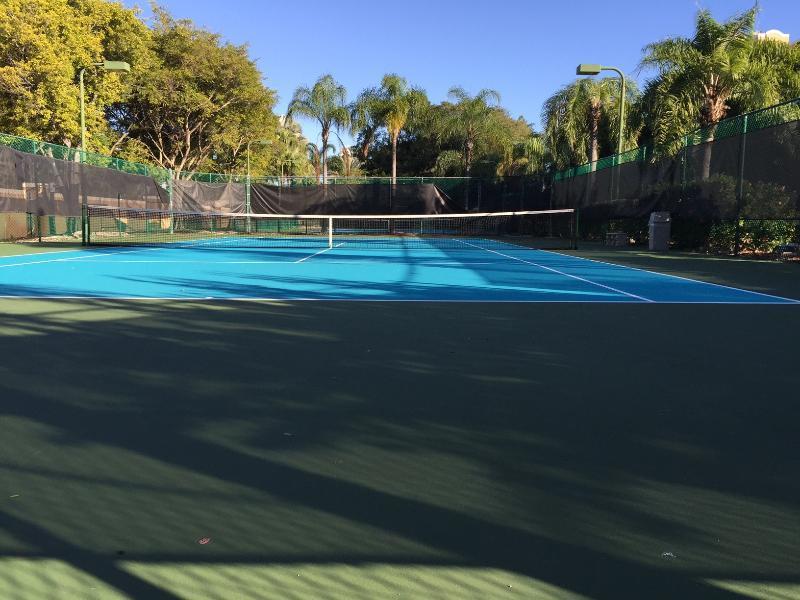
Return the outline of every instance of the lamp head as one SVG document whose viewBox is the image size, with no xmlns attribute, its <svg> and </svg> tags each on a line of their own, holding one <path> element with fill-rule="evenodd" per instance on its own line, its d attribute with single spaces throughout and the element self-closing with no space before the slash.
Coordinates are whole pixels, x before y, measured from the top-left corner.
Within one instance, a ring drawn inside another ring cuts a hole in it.
<svg viewBox="0 0 800 600">
<path fill-rule="evenodd" d="M 114 72 L 130 72 L 130 67 L 129 63 L 122 61 L 103 61 L 101 64 L 105 71 Z"/>
<path fill-rule="evenodd" d="M 598 75 L 602 70 L 602 66 L 597 64 L 579 64 L 576 70 L 576 75 Z"/>
</svg>

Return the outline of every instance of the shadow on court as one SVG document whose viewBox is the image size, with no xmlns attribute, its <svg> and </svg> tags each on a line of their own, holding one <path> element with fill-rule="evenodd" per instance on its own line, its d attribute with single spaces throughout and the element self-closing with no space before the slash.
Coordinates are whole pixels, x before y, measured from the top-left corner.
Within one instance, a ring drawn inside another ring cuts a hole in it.
<svg viewBox="0 0 800 600">
<path fill-rule="evenodd" d="M 41 588 L 58 597 L 93 597 L 83 585 L 135 598 L 217 597 L 278 598 L 310 596 L 353 598 L 431 597 L 476 598 L 744 598 L 746 585 L 800 586 L 798 565 L 800 514 L 796 341 L 799 314 L 793 306 L 488 305 L 347 303 L 187 303 L 82 301 L 2 301 L 0 319 L 0 426 L 4 443 L 0 458 L 0 595 L 42 597 Z M 53 560 L 66 564 L 65 575 L 29 565 Z"/>
</svg>

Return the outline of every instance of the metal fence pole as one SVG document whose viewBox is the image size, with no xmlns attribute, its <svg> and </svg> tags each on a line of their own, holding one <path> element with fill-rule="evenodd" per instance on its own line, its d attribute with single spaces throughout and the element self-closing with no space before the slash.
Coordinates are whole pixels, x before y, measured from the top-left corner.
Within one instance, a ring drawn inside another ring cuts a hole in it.
<svg viewBox="0 0 800 600">
<path fill-rule="evenodd" d="M 744 174 L 744 170 L 746 154 L 746 147 L 748 127 L 748 114 L 743 115 L 743 128 L 740 140 L 740 148 L 738 160 L 738 177 L 736 199 L 736 217 L 735 232 L 734 255 L 739 255 L 741 248 L 741 211 L 743 199 Z"/>
<path fill-rule="evenodd" d="M 251 176 L 248 168 L 248 172 L 246 178 L 246 199 L 245 211 L 247 215 L 246 220 L 246 231 L 248 234 L 251 233 L 251 219 L 250 215 L 251 211 Z"/>
<path fill-rule="evenodd" d="M 174 173 L 171 167 L 168 171 L 168 196 L 169 206 L 170 228 L 170 234 L 174 234 L 174 215 L 173 206 L 174 184 Z"/>
</svg>

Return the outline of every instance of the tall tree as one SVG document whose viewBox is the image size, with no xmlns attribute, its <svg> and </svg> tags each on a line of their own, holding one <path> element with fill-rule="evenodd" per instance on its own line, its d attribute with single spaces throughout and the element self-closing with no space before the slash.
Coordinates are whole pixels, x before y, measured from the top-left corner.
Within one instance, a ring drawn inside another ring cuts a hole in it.
<svg viewBox="0 0 800 600">
<path fill-rule="evenodd" d="M 615 78 L 592 79 L 584 78 L 575 81 L 559 90 L 545 101 L 541 117 L 544 124 L 544 134 L 546 143 L 551 153 L 556 167 L 562 169 L 577 164 L 597 161 L 603 151 L 611 151 L 616 146 L 609 143 L 609 134 L 613 135 L 615 140 L 618 134 L 619 96 L 619 81 Z M 637 129 L 630 127 L 630 120 L 624 131 L 625 146 L 635 143 Z M 627 100 L 630 104 L 636 101 L 638 94 L 635 85 L 631 84 L 627 90 Z"/>
<path fill-rule="evenodd" d="M 281 176 L 310 175 L 312 167 L 306 152 L 308 143 L 297 124 L 289 122 L 285 120 L 277 131 L 274 145 L 275 153 L 274 160 L 277 164 L 270 164 L 272 174 L 277 170 Z"/>
<path fill-rule="evenodd" d="M 149 44 L 150 32 L 144 23 L 139 20 L 135 11 L 105 0 L 85 0 L 81 2 L 66 0 L 3 0 L 0 4 L 0 131 L 44 140 L 74 147 L 80 139 L 78 72 L 85 66 L 87 145 L 92 151 L 107 152 L 113 144 L 113 138 L 104 117 L 105 107 L 122 99 L 130 86 L 130 79 L 137 72 L 147 69 L 150 52 Z M 132 64 L 131 76 L 121 76 L 95 68 L 91 65 L 102 60 L 123 60 Z"/>
<path fill-rule="evenodd" d="M 350 124 L 350 111 L 346 100 L 347 93 L 345 88 L 330 75 L 326 74 L 320 77 L 312 88 L 303 86 L 296 89 L 288 108 L 287 117 L 297 115 L 316 120 L 321 128 L 321 161 L 323 184 L 327 183 L 327 151 L 329 146 L 328 142 L 332 128 L 337 130 Z"/>
<path fill-rule="evenodd" d="M 243 167 L 247 141 L 273 138 L 278 122 L 272 111 L 275 101 L 275 92 L 264 87 L 261 74 L 248 56 L 246 47 L 222 43 L 219 36 L 198 28 L 189 21 L 176 21 L 163 10 L 157 9 L 151 45 L 156 59 L 150 68 L 136 77 L 130 97 L 111 111 L 112 124 L 122 139 L 126 139 L 125 147 L 143 148 L 150 160 L 177 173 L 201 169 L 229 171 Z"/>
<path fill-rule="evenodd" d="M 306 143 L 306 148 L 308 160 L 312 167 L 317 181 L 319 180 L 323 173 L 324 157 L 328 150 L 335 151 L 335 147 L 330 144 L 323 146 L 319 146 L 312 142 Z"/>
<path fill-rule="evenodd" d="M 392 153 L 391 175 L 393 182 L 397 179 L 397 145 L 400 134 L 406 126 L 409 120 L 415 113 L 423 110 L 428 103 L 426 94 L 421 89 L 409 87 L 406 79 L 394 74 L 388 74 L 383 77 L 380 88 L 378 92 L 381 120 L 388 132 L 391 141 Z"/>
<path fill-rule="evenodd" d="M 640 67 L 657 69 L 657 75 L 647 84 L 646 95 L 648 99 L 648 125 L 657 148 L 663 152 L 674 152 L 680 145 L 681 136 L 698 127 L 704 128 L 707 140 L 713 139 L 717 123 L 728 116 L 733 105 L 740 111 L 757 109 L 779 101 L 800 88 L 796 50 L 785 44 L 757 41 L 753 35 L 757 11 L 756 6 L 721 23 L 715 20 L 708 10 L 698 11 L 694 35 L 690 38 L 670 38 L 647 46 Z M 707 178 L 710 172 L 711 148 L 709 143 L 704 154 L 703 177 Z"/>
<path fill-rule="evenodd" d="M 512 146 L 499 167 L 500 174 L 505 175 L 521 175 L 530 176 L 542 174 L 545 170 L 547 155 L 544 139 L 539 134 L 532 134 L 522 141 L 516 143 Z"/>
<path fill-rule="evenodd" d="M 351 123 L 351 133 L 356 136 L 356 147 L 361 160 L 366 160 L 382 125 L 383 117 L 383 108 L 378 89 L 373 87 L 362 91 L 350 107 Z"/>
<path fill-rule="evenodd" d="M 465 172 L 468 177 L 472 167 L 475 147 L 478 142 L 497 137 L 499 130 L 496 120 L 492 119 L 493 105 L 500 102 L 500 96 L 495 90 L 483 89 L 474 96 L 470 96 L 462 87 L 452 87 L 449 92 L 449 97 L 456 102 L 448 106 L 441 118 L 439 125 L 442 136 L 456 139 L 460 147 Z"/>
</svg>

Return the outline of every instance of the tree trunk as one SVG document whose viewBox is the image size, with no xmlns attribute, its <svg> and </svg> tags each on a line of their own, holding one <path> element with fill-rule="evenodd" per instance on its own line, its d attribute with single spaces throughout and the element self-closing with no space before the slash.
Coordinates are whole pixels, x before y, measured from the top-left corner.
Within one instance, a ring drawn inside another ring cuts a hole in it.
<svg viewBox="0 0 800 600">
<path fill-rule="evenodd" d="M 716 128 L 716 124 L 726 116 L 727 110 L 725 99 L 717 95 L 713 95 L 706 98 L 703 106 L 701 110 L 701 127 L 707 128 L 706 137 L 704 141 L 702 169 L 701 176 L 703 181 L 709 180 L 711 173 L 711 165 L 713 149 L 713 141 L 715 137 Z"/>
<path fill-rule="evenodd" d="M 465 164 L 465 172 L 467 179 L 470 175 L 472 159 L 473 143 L 471 140 L 467 140 L 464 147 L 465 155 L 464 154 Z M 465 210 L 469 212 L 470 206 L 470 194 L 471 182 L 468 178 L 466 185 L 465 200 Z"/>
<path fill-rule="evenodd" d="M 392 132 L 392 183 L 395 184 L 397 175 L 397 149 L 398 135 L 394 132 Z"/>
<path fill-rule="evenodd" d="M 323 129 L 322 134 L 322 147 L 321 151 L 322 153 L 321 157 L 322 167 L 322 181 L 323 185 L 327 185 L 327 149 L 329 132 Z"/>
<path fill-rule="evenodd" d="M 589 155 L 591 166 L 591 171 L 596 170 L 596 163 L 599 158 L 599 129 L 601 117 L 601 106 L 599 102 L 592 102 L 590 109 Z"/>
<path fill-rule="evenodd" d="M 713 142 L 709 140 L 704 142 L 703 155 L 702 165 L 701 178 L 704 182 L 710 178 L 711 170 L 712 150 Z"/>
</svg>

